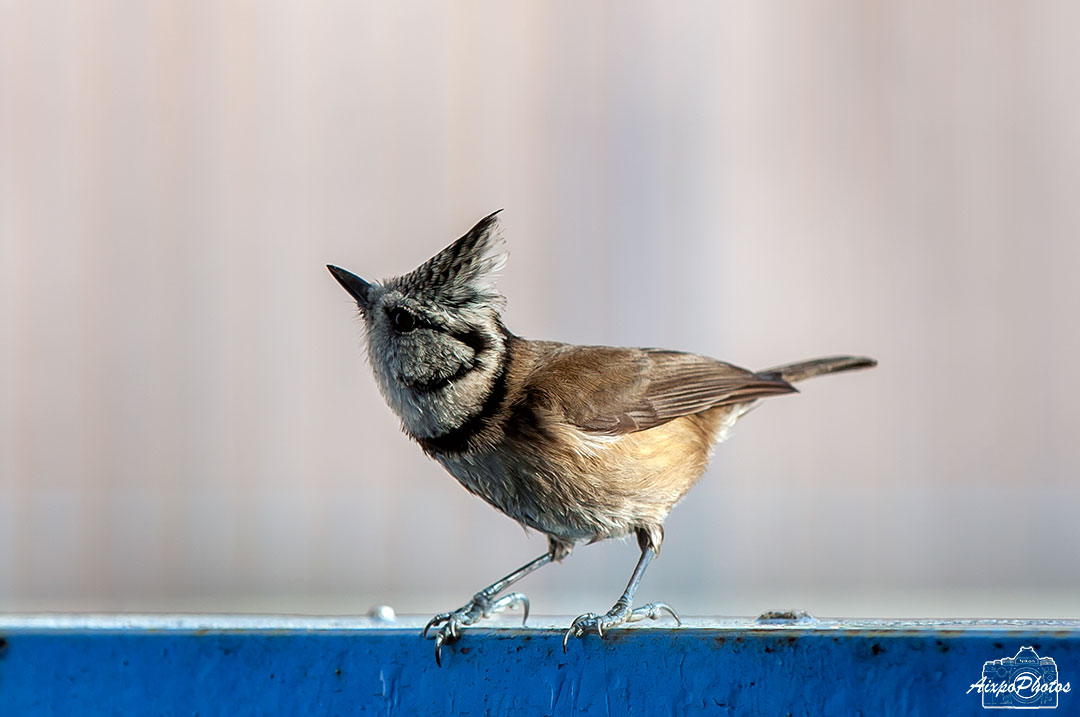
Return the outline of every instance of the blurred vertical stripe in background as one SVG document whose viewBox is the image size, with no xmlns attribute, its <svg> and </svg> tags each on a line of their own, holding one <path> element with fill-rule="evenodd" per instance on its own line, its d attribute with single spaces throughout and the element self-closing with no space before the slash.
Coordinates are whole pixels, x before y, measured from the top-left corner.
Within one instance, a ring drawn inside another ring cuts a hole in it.
<svg viewBox="0 0 1080 717">
<path fill-rule="evenodd" d="M 711 470 L 669 520 L 664 552 L 642 587 L 642 600 L 662 598 L 686 613 L 740 613 L 792 606 L 824 614 L 1002 614 L 1075 617 L 1080 497 L 1079 378 L 1080 96 L 1075 2 L 854 2 L 430 3 L 0 2 L 0 609 L 135 609 L 361 611 L 377 600 L 419 613 L 445 608 L 545 548 L 466 492 L 400 435 L 366 368 L 355 310 L 322 267 L 332 261 L 373 280 L 410 269 L 500 206 L 512 257 L 502 279 L 511 329 L 533 338 L 688 349 L 756 368 L 836 351 L 870 354 L 882 362 L 875 372 L 819 381 L 754 413 L 718 451 Z M 635 556 L 630 545 L 584 547 L 562 566 L 525 584 L 536 612 L 579 612 L 608 605 Z"/>
</svg>

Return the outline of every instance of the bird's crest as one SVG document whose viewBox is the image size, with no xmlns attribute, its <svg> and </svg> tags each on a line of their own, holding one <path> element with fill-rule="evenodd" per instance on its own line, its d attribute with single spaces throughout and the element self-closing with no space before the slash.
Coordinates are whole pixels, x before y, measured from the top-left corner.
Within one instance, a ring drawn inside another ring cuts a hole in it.
<svg viewBox="0 0 1080 717">
<path fill-rule="evenodd" d="M 386 285 L 413 296 L 421 296 L 447 307 L 459 307 L 479 303 L 502 303 L 502 297 L 495 287 L 495 275 L 505 264 L 507 255 L 497 217 L 499 210 L 482 219 L 467 233 L 410 273 L 388 281 Z"/>
</svg>

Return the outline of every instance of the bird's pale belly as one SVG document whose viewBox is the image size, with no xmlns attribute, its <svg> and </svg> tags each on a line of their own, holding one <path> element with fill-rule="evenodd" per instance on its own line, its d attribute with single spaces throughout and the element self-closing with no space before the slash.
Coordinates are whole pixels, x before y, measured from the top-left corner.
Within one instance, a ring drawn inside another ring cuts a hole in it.
<svg viewBox="0 0 1080 717">
<path fill-rule="evenodd" d="M 719 407 L 691 416 L 681 417 L 651 429 L 618 436 L 600 436 L 583 432 L 564 423 L 549 424 L 544 434 L 508 435 L 491 449 L 437 458 L 465 488 L 508 516 L 563 543 L 623 536 L 637 529 L 659 527 L 673 507 L 704 472 L 716 434 L 742 412 L 732 407 Z"/>
</svg>

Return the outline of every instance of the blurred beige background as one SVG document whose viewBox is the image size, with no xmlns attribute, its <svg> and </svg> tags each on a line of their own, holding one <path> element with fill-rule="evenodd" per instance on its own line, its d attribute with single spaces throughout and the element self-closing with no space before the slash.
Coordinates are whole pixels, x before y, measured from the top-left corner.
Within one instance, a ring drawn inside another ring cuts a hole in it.
<svg viewBox="0 0 1080 717">
<path fill-rule="evenodd" d="M 378 601 L 423 614 L 457 606 L 478 588 L 543 551 L 546 544 L 469 495 L 401 436 L 364 363 L 355 308 L 322 266 L 331 261 L 373 279 L 407 271 L 501 206 L 512 258 L 502 278 L 509 327 L 522 335 L 578 342 L 678 347 L 753 367 L 845 351 L 879 358 L 876 371 L 808 382 L 800 395 L 775 399 L 742 422 L 698 486 L 670 518 L 663 554 L 647 575 L 640 599 L 665 599 L 686 614 L 746 614 L 792 606 L 824 615 L 1077 616 L 1080 441 L 1080 280 L 1080 6 L 1073 2 L 415 3 L 18 2 L 0 1 L 0 610 L 256 610 L 362 612 Z M 605 610 L 623 587 L 637 555 L 632 543 L 592 545 L 522 583 L 538 614 Z"/>
</svg>

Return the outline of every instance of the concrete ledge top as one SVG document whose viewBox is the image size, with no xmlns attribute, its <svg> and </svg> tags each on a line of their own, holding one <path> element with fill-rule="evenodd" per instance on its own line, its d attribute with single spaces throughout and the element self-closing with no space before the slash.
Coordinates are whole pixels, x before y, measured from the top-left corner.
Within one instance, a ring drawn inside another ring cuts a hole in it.
<svg viewBox="0 0 1080 717">
<path fill-rule="evenodd" d="M 236 614 L 162 614 L 108 613 L 104 614 L 39 613 L 35 614 L 0 614 L 0 632 L 51 631 L 89 631 L 268 632 L 293 631 L 308 632 L 331 631 L 415 631 L 423 628 L 430 616 L 407 615 L 388 620 L 362 616 L 323 616 Z M 677 631 L 704 630 L 731 631 L 792 630 L 803 632 L 899 632 L 1018 631 L 1080 636 L 1080 619 L 943 619 L 923 618 L 901 619 L 839 618 L 816 618 L 804 615 L 782 616 L 771 619 L 744 617 L 683 617 L 681 628 L 670 619 L 635 623 L 617 629 Z M 522 626 L 520 617 L 510 614 L 491 618 L 476 626 L 468 628 L 470 632 L 492 628 L 522 632 L 542 632 L 565 630 L 575 616 L 530 616 L 526 626 Z"/>
</svg>

